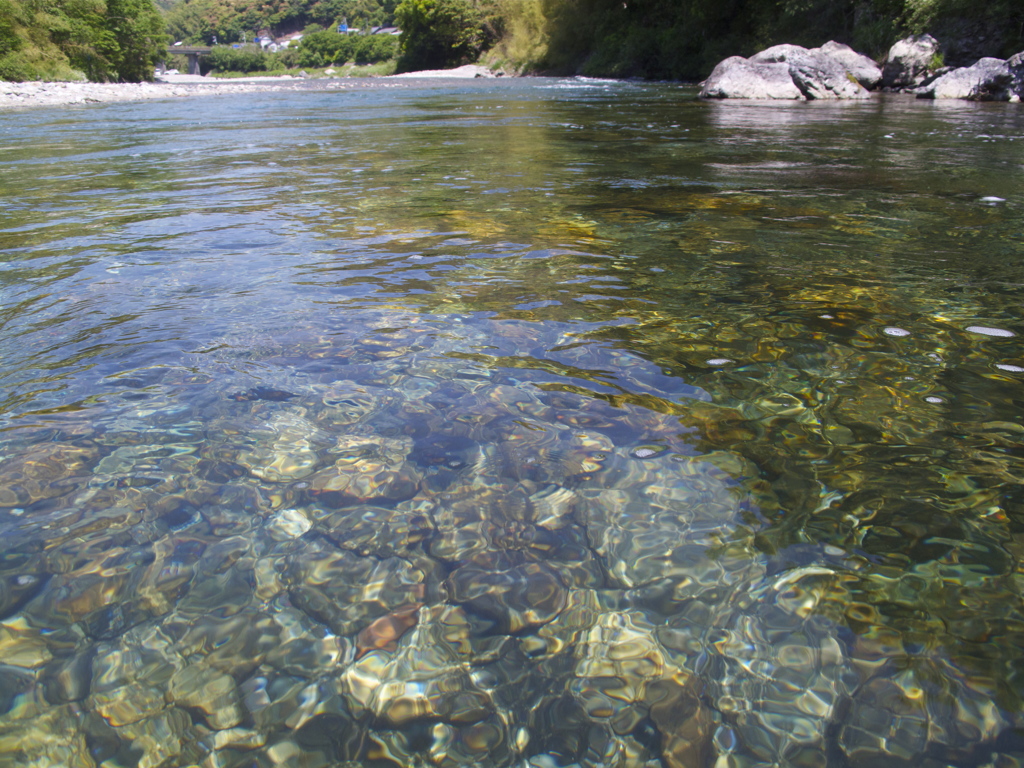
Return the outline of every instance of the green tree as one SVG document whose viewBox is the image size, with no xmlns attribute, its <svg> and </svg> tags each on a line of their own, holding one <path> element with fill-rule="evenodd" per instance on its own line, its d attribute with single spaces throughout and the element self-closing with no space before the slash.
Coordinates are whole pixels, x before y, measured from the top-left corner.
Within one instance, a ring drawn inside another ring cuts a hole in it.
<svg viewBox="0 0 1024 768">
<path fill-rule="evenodd" d="M 483 25 L 483 18 L 479 9 L 468 0 L 403 0 L 395 10 L 396 21 L 402 31 L 400 43 L 401 51 L 397 71 L 410 71 L 453 67 L 476 59 L 488 41 Z"/>
<path fill-rule="evenodd" d="M 319 31 L 303 36 L 299 44 L 298 57 L 299 66 L 308 67 L 318 67 L 344 63 L 353 57 L 355 50 L 356 42 L 354 36 L 338 33 L 334 31 Z"/>
<path fill-rule="evenodd" d="M 114 43 L 112 51 L 113 73 L 119 81 L 138 82 L 152 79 L 156 62 L 162 58 L 166 45 L 166 39 L 163 20 L 151 0 L 107 0 L 106 23 Z"/>
<path fill-rule="evenodd" d="M 395 36 L 384 34 L 375 34 L 373 35 L 360 35 L 357 40 L 353 56 L 355 63 L 361 65 L 372 64 L 387 61 L 395 57 L 398 53 L 399 42 Z"/>
<path fill-rule="evenodd" d="M 121 80 L 135 82 L 152 78 L 154 63 L 162 54 L 166 41 L 162 20 L 151 0 L 0 0 L 0 79 L 17 80 L 33 79 L 52 80 L 70 80 L 88 78 L 95 81 Z"/>
</svg>

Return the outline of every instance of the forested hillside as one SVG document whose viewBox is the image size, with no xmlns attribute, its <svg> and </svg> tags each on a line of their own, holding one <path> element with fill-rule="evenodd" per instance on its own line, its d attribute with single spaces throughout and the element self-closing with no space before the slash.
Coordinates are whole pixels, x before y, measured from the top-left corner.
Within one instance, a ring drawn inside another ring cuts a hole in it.
<svg viewBox="0 0 1024 768">
<path fill-rule="evenodd" d="M 164 23 L 152 0 L 0 0 L 0 80 L 78 80 L 138 82 L 152 77 L 154 64 L 166 44 Z"/>
<path fill-rule="evenodd" d="M 210 44 L 215 36 L 220 44 L 253 39 L 254 34 L 262 30 L 268 30 L 277 35 L 300 31 L 311 25 L 334 28 L 335 24 L 344 20 L 353 28 L 362 29 L 393 24 L 397 0 L 182 0 L 171 7 L 166 16 L 169 34 L 178 40 L 200 44 Z"/>
<path fill-rule="evenodd" d="M 399 70 L 453 66 L 480 58 L 515 72 L 669 79 L 701 79 L 723 57 L 749 54 L 781 41 L 814 47 L 832 39 L 878 58 L 902 35 L 928 31 L 940 39 L 947 64 L 965 65 L 983 55 L 1006 57 L 1024 48 L 1024 0 L 756 0 L 177 0 L 158 0 L 166 10 L 163 21 L 152 0 L 0 0 L 0 79 L 45 79 L 140 80 L 148 77 L 168 38 L 202 44 L 240 42 L 266 29 L 276 36 L 299 30 L 332 32 L 341 20 L 356 28 L 398 24 L 403 30 Z"/>
<path fill-rule="evenodd" d="M 718 60 L 731 55 L 748 55 L 776 43 L 787 42 L 814 47 L 831 39 L 848 44 L 873 57 L 882 56 L 893 42 L 909 33 L 930 32 L 946 45 L 947 63 L 969 63 L 982 55 L 1007 56 L 1024 49 L 1024 2 L 1018 0 L 805 0 L 505 0 L 506 36 L 496 47 L 496 55 L 514 65 L 556 73 L 575 73 L 602 76 L 691 79 L 705 78 Z"/>
</svg>

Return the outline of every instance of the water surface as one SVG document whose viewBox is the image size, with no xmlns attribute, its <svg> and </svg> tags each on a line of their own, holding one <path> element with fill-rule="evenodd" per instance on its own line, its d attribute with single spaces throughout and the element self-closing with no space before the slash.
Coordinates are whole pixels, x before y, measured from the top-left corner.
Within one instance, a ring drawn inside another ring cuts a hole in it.
<svg viewBox="0 0 1024 768">
<path fill-rule="evenodd" d="M 922 102 L 895 96 L 848 104 L 699 103 L 690 87 L 583 80 L 355 83 L 343 91 L 295 91 L 4 113 L 0 132 L 0 763 L 30 766 L 297 766 L 736 767 L 1018 766 L 1024 758 L 1023 402 L 1024 114 L 1019 105 Z"/>
</svg>

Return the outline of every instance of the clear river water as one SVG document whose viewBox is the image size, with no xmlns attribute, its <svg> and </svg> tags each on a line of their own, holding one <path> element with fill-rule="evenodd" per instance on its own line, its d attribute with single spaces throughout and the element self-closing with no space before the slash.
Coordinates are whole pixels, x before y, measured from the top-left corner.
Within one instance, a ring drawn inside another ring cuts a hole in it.
<svg viewBox="0 0 1024 768">
<path fill-rule="evenodd" d="M 581 80 L 373 81 L 257 94 L 4 112 L 0 128 L 0 765 L 66 768 L 380 768 L 478 766 L 489 768 L 923 768 L 1024 766 L 1024 107 L 879 96 L 860 103 L 700 103 L 692 86 Z"/>
</svg>

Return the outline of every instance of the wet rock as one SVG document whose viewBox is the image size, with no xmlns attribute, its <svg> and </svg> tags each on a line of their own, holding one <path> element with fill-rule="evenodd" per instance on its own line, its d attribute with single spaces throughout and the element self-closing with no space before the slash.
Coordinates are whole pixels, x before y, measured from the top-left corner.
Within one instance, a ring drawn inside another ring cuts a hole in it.
<svg viewBox="0 0 1024 768">
<path fill-rule="evenodd" d="M 356 656 L 357 660 L 370 651 L 377 650 L 393 651 L 397 649 L 398 642 L 403 635 L 416 625 L 421 604 L 400 607 L 377 619 L 360 631 L 356 638 Z"/>
<path fill-rule="evenodd" d="M 72 705 L 61 707 L 53 707 L 39 713 L 29 719 L 0 721 L 0 753 L 11 765 L 56 766 L 63 768 L 94 768 L 96 763 L 86 738 L 80 727 L 81 719 L 80 714 Z"/>
<path fill-rule="evenodd" d="M 619 479 L 618 488 L 580 491 L 587 504 L 583 517 L 590 545 L 606 564 L 608 575 L 619 588 L 634 589 L 652 587 L 664 589 L 666 580 L 672 593 L 671 601 L 679 603 L 695 596 L 718 593 L 721 600 L 733 586 L 763 571 L 763 565 L 753 554 L 753 531 L 742 528 L 743 520 L 755 506 L 734 476 L 718 467 L 713 457 L 680 458 L 667 455 L 660 458 L 632 464 L 634 472 Z M 751 471 L 741 466 L 740 473 Z"/>
<path fill-rule="evenodd" d="M 316 621 L 328 626 L 338 635 L 353 636 L 375 620 L 398 608 L 422 602 L 427 586 L 428 573 L 396 556 L 382 559 L 360 557 L 351 552 L 328 549 L 319 551 L 309 548 L 289 557 L 284 577 L 294 605 Z"/>
<path fill-rule="evenodd" d="M 47 646 L 43 632 L 30 625 L 23 617 L 13 617 L 0 623 L 0 660 L 8 665 L 30 669 L 41 667 L 52 659 L 52 654 Z"/>
<path fill-rule="evenodd" d="M 208 726 L 214 730 L 222 730 L 238 726 L 244 718 L 239 695 L 233 679 L 227 675 L 219 673 L 207 667 L 196 664 L 180 670 L 169 680 L 168 698 L 179 706 L 189 710 L 198 711 Z"/>
<path fill-rule="evenodd" d="M 869 90 L 874 89 L 882 80 L 882 70 L 871 58 L 857 52 L 848 46 L 834 41 L 829 41 L 818 48 L 811 49 L 811 53 L 820 52 L 837 61 L 857 80 L 860 85 Z"/>
<path fill-rule="evenodd" d="M 459 642 L 458 632 L 452 637 L 451 608 L 438 606 L 432 609 L 422 608 L 417 626 L 403 638 L 394 654 L 379 649 L 369 652 L 346 669 L 339 682 L 354 714 L 369 712 L 391 727 L 406 728 L 418 721 L 441 721 L 457 729 L 485 722 L 495 710 L 490 696 L 473 682 L 464 643 Z M 459 611 L 454 609 L 456 620 Z"/>
<path fill-rule="evenodd" d="M 395 398 L 390 393 L 344 380 L 332 382 L 319 393 L 326 409 L 318 415 L 318 423 L 329 424 L 333 427 L 350 426 L 365 421 L 386 405 L 390 405 Z"/>
<path fill-rule="evenodd" d="M 92 668 L 93 674 L 91 689 L 92 693 L 88 700 L 89 708 L 97 712 L 111 726 L 121 726 L 137 722 L 163 710 L 166 705 L 164 694 L 168 682 L 182 663 L 179 657 L 172 652 L 170 641 L 161 633 L 151 628 L 131 630 L 116 642 L 102 643 L 97 646 Z"/>
<path fill-rule="evenodd" d="M 972 66 L 952 70 L 918 89 L 917 94 L 918 98 L 952 99 L 963 99 L 975 101 L 1008 101 L 1012 93 L 1011 88 L 1014 82 L 1013 72 L 1006 61 L 993 58 L 982 58 Z"/>
<path fill-rule="evenodd" d="M 323 712 L 315 715 L 304 723 L 295 733 L 294 741 L 305 751 L 318 751 L 336 760 L 344 761 L 358 759 L 365 751 L 365 730 L 354 723 L 348 713 Z"/>
<path fill-rule="evenodd" d="M 335 459 L 333 465 L 321 470 L 308 479 L 310 493 L 319 506 L 336 509 L 352 504 L 374 500 L 403 501 L 415 495 L 421 478 L 415 467 L 405 460 L 412 448 L 412 441 L 407 438 L 387 438 L 370 435 L 364 436 L 346 435 L 337 438 L 335 445 L 329 452 Z"/>
<path fill-rule="evenodd" d="M 650 719 L 659 734 L 661 758 L 665 768 L 685 768 L 696 765 L 706 765 L 713 751 L 712 736 L 714 728 L 714 718 L 701 698 L 701 686 L 699 680 L 684 673 L 678 672 L 671 676 L 648 684 L 646 701 L 649 705 Z"/>
<path fill-rule="evenodd" d="M 305 631 L 300 636 L 292 638 L 273 648 L 267 653 L 266 664 L 286 674 L 301 678 L 312 678 L 328 673 L 336 668 L 338 664 L 350 660 L 356 652 L 352 641 L 329 633 L 323 633 L 319 637 L 315 627 L 304 627 Z"/>
<path fill-rule="evenodd" d="M 430 541 L 430 555 L 451 562 L 459 562 L 490 550 L 494 538 L 502 530 L 514 524 L 526 525 L 530 516 L 527 495 L 521 488 L 511 484 L 491 485 L 475 484 L 471 486 L 459 486 L 451 487 L 431 500 L 435 503 L 433 516 L 437 526 L 437 535 Z"/>
<path fill-rule="evenodd" d="M 98 449 L 93 445 L 82 446 L 60 443 L 40 443 L 0 462 L 0 508 L 24 507 L 39 501 L 67 494 L 84 486 L 88 478 L 88 467 L 98 454 Z"/>
<path fill-rule="evenodd" d="M 228 748 L 239 750 L 251 750 L 263 746 L 266 741 L 266 735 L 260 731 L 238 727 L 218 731 L 214 733 L 213 740 L 214 748 L 218 750 Z"/>
<path fill-rule="evenodd" d="M 601 615 L 595 625 L 582 637 L 577 651 L 578 657 L 571 689 L 591 719 L 607 721 L 615 732 L 621 735 L 631 733 L 646 716 L 649 708 L 644 704 L 648 694 L 648 685 L 663 678 L 667 671 L 665 654 L 654 635 L 653 626 L 638 613 L 610 612 Z"/>
<path fill-rule="evenodd" d="M 192 728 L 192 720 L 186 712 L 175 707 L 171 707 L 153 716 L 116 729 L 120 738 L 125 741 L 130 742 L 131 750 L 137 754 L 142 753 L 137 764 L 139 768 L 160 768 L 169 764 L 172 759 L 177 759 L 184 763 L 201 758 L 202 753 L 196 743 L 196 736 Z"/>
<path fill-rule="evenodd" d="M 320 437 L 314 425 L 298 414 L 285 412 L 277 414 L 263 427 L 256 431 L 254 436 L 258 441 L 254 447 L 239 454 L 238 463 L 249 469 L 252 474 L 261 479 L 273 482 L 282 482 L 300 479 L 312 473 L 321 462 L 315 444 Z"/>
<path fill-rule="evenodd" d="M 516 563 L 514 559 L 503 563 L 478 560 L 455 571 L 447 581 L 452 600 L 463 605 L 468 610 L 494 622 L 494 631 L 501 634 L 512 634 L 539 627 L 553 620 L 566 605 L 567 590 L 557 572 L 545 563 L 535 562 Z"/>
<path fill-rule="evenodd" d="M 42 678 L 46 700 L 54 704 L 61 704 L 83 700 L 89 695 L 92 676 L 92 666 L 95 649 L 91 646 L 64 659 L 56 659 L 45 668 Z"/>
<path fill-rule="evenodd" d="M 838 743 L 853 768 L 882 764 L 896 768 L 918 764 L 919 756 L 925 754 L 943 755 L 944 761 L 969 765 L 990 754 L 995 738 L 1009 727 L 1003 713 L 992 699 L 996 681 L 978 674 L 965 674 L 947 659 L 933 656 L 904 658 L 899 664 L 889 664 L 879 668 L 879 674 L 868 680 L 854 692 L 849 710 L 838 733 Z"/>
<path fill-rule="evenodd" d="M 414 498 L 391 507 L 360 505 L 337 510 L 313 508 L 310 513 L 316 516 L 317 530 L 321 532 L 340 548 L 351 550 L 362 555 L 372 554 L 377 556 L 408 555 L 413 547 L 431 538 L 434 532 L 434 525 L 431 516 L 433 505 Z"/>
<path fill-rule="evenodd" d="M 699 97 L 710 99 L 772 99 L 795 100 L 803 97 L 801 92 L 793 81 L 788 65 L 780 63 L 755 64 L 737 55 L 724 60 L 717 65 L 702 86 Z"/>
<path fill-rule="evenodd" d="M 939 42 L 929 34 L 910 36 L 895 43 L 888 52 L 882 71 L 881 86 L 892 89 L 911 88 L 921 85 L 931 71 L 935 58 L 939 52 Z"/>
<path fill-rule="evenodd" d="M 702 645 L 708 654 L 696 666 L 724 720 L 715 741 L 768 763 L 798 760 L 800 764 L 821 765 L 827 764 L 828 733 L 859 681 L 837 636 L 841 633 L 835 622 L 824 616 L 832 600 L 841 600 L 843 581 L 827 568 L 805 567 L 751 584 L 734 598 L 732 605 L 714 609 Z"/>
<path fill-rule="evenodd" d="M 21 667 L 0 665 L 0 718 L 8 717 L 12 710 L 17 708 L 20 699 L 29 694 L 35 686 L 35 675 L 29 670 Z"/>
<path fill-rule="evenodd" d="M 243 677 L 261 664 L 268 653 L 279 646 L 285 631 L 279 622 L 267 615 L 254 609 L 247 609 L 232 616 L 203 615 L 182 626 L 171 621 L 164 623 L 165 635 L 182 634 L 173 646 L 174 652 L 195 662 L 200 661 L 215 671 L 239 678 Z"/>
<path fill-rule="evenodd" d="M 280 541 L 284 541 L 302 536 L 312 527 L 312 521 L 298 509 L 285 509 L 277 512 L 267 521 L 266 529 L 271 538 Z"/>
<path fill-rule="evenodd" d="M 37 574 L 23 570 L 19 573 L 0 577 L 0 620 L 15 613 L 41 591 L 47 583 L 49 576 L 45 574 Z"/>
</svg>

